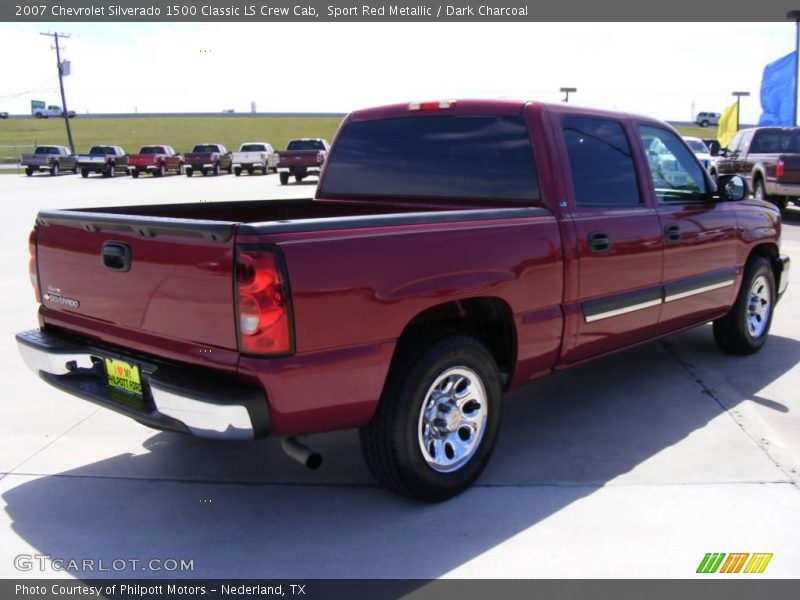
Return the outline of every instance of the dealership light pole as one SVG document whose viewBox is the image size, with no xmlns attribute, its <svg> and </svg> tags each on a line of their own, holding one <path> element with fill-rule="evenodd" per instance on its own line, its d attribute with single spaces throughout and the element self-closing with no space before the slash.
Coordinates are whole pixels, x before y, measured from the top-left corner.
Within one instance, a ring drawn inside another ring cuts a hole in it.
<svg viewBox="0 0 800 600">
<path fill-rule="evenodd" d="M 741 97 L 746 97 L 750 96 L 750 91 L 735 91 L 731 94 L 737 98 L 736 102 L 737 106 L 737 112 L 736 131 L 739 131 L 740 123 L 740 101 Z"/>
<path fill-rule="evenodd" d="M 56 51 L 57 64 L 63 112 L 63 116 L 65 123 L 71 153 L 74 154 L 75 152 L 74 144 L 70 125 L 63 81 L 64 71 L 64 65 L 61 60 L 60 55 L 59 37 L 68 39 L 70 36 L 63 33 L 55 33 L 43 32 L 39 34 L 54 38 L 54 47 Z"/>
<path fill-rule="evenodd" d="M 561 87 L 559 92 L 565 93 L 565 98 L 561 101 L 568 103 L 569 101 L 569 94 L 577 92 L 577 88 L 571 87 Z"/>
<path fill-rule="evenodd" d="M 792 118 L 793 125 L 797 127 L 798 97 L 798 65 L 800 65 L 800 10 L 795 10 L 787 12 L 787 18 L 795 21 L 795 72 L 793 73 L 794 81 L 793 109 Z"/>
</svg>

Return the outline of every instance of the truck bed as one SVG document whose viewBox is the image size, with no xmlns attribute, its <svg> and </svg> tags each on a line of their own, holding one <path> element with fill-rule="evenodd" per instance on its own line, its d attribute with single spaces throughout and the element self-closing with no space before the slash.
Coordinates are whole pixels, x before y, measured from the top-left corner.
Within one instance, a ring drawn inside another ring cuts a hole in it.
<svg viewBox="0 0 800 600">
<path fill-rule="evenodd" d="M 129 230 L 149 237 L 163 233 L 179 233 L 204 237 L 212 241 L 226 241 L 233 236 L 238 226 L 240 235 L 297 231 L 311 231 L 357 227 L 443 222 L 521 216 L 545 210 L 516 206 L 498 207 L 498 202 L 482 205 L 478 203 L 452 204 L 405 204 L 380 201 L 315 200 L 310 198 L 224 202 L 149 205 L 44 211 L 39 212 L 37 223 L 44 225 L 64 225 L 97 231 L 104 230 Z"/>
</svg>

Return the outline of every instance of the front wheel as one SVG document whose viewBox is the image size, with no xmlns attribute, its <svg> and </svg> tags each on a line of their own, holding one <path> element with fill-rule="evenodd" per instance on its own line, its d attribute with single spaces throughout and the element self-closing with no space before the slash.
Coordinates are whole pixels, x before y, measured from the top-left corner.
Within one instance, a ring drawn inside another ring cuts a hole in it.
<svg viewBox="0 0 800 600">
<path fill-rule="evenodd" d="M 757 257 L 747 263 L 741 287 L 735 303 L 728 314 L 713 322 L 713 331 L 716 342 L 725 352 L 742 355 L 752 354 L 758 351 L 766 342 L 771 324 L 775 302 L 775 278 L 769 260 L 763 257 Z"/>
<path fill-rule="evenodd" d="M 362 453 L 373 476 L 384 486 L 400 494 L 424 501 L 433 502 L 449 499 L 466 490 L 478 477 L 488 463 L 498 437 L 500 420 L 501 378 L 494 359 L 484 346 L 474 338 L 457 333 L 430 339 L 427 347 L 412 343 L 400 348 L 375 414 L 369 424 L 360 430 Z"/>
</svg>

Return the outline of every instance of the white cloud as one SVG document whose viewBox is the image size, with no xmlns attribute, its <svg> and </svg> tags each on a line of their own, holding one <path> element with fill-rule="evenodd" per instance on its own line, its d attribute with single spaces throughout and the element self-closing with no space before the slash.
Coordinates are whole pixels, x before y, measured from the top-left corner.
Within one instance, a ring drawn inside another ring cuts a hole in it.
<svg viewBox="0 0 800 600">
<path fill-rule="evenodd" d="M 0 25 L 0 54 L 26 58 L 0 63 L 0 110 L 27 112 L 32 98 L 58 103 L 57 90 L 39 91 L 9 99 L 9 95 L 55 85 L 55 60 L 47 39 L 37 34 L 46 29 L 67 30 L 74 36 L 63 43 L 75 73 L 66 79 L 70 107 L 80 112 L 218 111 L 231 108 L 247 113 L 252 99 L 260 111 L 345 111 L 364 106 L 417 99 L 463 97 L 504 97 L 558 101 L 560 86 L 578 87 L 575 103 L 647 114 L 666 119 L 689 119 L 692 110 L 722 111 L 734 89 L 750 90 L 752 97 L 743 101 L 742 121 L 754 122 L 760 113 L 758 94 L 763 66 L 794 49 L 793 23 L 725 24 L 688 23 L 562 24 L 534 23 L 397 23 L 109 24 L 5 24 Z"/>
</svg>

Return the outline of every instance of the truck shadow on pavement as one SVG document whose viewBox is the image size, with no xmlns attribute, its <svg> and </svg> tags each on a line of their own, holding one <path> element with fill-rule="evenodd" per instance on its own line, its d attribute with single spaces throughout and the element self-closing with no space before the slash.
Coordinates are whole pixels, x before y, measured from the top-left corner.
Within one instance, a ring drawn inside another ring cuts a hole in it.
<svg viewBox="0 0 800 600">
<path fill-rule="evenodd" d="M 54 557 L 111 561 L 117 558 L 194 560 L 194 572 L 73 572 L 79 577 L 313 578 L 436 578 L 454 570 L 605 486 L 623 482 L 658 484 L 728 481 L 730 473 L 721 472 L 706 458 L 691 459 L 697 447 L 685 438 L 706 427 L 729 427 L 723 403 L 703 381 L 696 368 L 735 372 L 747 364 L 748 378 L 735 382 L 738 397 L 733 404 L 749 401 L 800 361 L 800 341 L 774 335 L 759 355 L 746 358 L 724 356 L 716 349 L 707 326 L 576 369 L 553 375 L 507 397 L 500 443 L 485 474 L 474 488 L 446 504 L 426 505 L 398 498 L 376 486 L 362 463 L 355 431 L 341 432 L 308 438 L 327 460 L 319 472 L 307 472 L 284 456 L 276 439 L 249 444 L 214 443 L 175 434 L 156 433 L 139 449 L 54 475 L 30 479 L 2 494 L 16 534 L 41 553 Z M 774 400 L 761 398 L 779 412 L 791 409 Z M 70 440 L 63 440 L 61 452 L 70 452 Z M 525 565 L 537 562 L 533 556 L 521 559 Z M 715 437 L 708 431 L 690 438 Z M 472 571 L 472 578 L 489 575 Z"/>
</svg>

